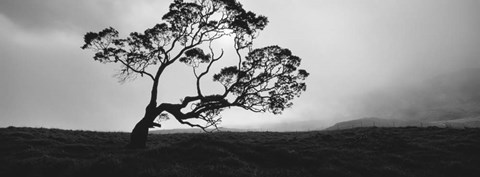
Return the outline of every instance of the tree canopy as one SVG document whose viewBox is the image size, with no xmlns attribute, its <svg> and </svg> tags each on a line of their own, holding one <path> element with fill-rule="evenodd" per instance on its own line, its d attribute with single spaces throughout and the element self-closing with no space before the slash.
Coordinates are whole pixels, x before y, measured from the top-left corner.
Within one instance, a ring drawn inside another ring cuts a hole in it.
<svg viewBox="0 0 480 177">
<path fill-rule="evenodd" d="M 171 115 L 181 123 L 204 129 L 217 126 L 221 121 L 220 113 L 225 109 L 232 107 L 238 107 L 255 112 L 270 112 L 274 114 L 280 114 L 284 109 L 292 106 L 292 100 L 306 90 L 305 79 L 310 75 L 307 71 L 298 68 L 301 62 L 300 58 L 292 54 L 290 50 L 275 45 L 254 49 L 253 42 L 268 23 L 267 17 L 244 10 L 242 4 L 234 0 L 196 0 L 192 1 L 174 0 L 169 7 L 169 11 L 162 17 L 163 23 L 157 24 L 143 32 L 132 32 L 125 38 L 119 37 L 119 32 L 111 27 L 105 29 L 98 32 L 88 32 L 84 37 L 84 44 L 81 49 L 89 49 L 95 52 L 93 59 L 102 63 L 120 63 L 121 69 L 117 76 L 122 82 L 142 76 L 152 80 L 151 98 L 146 110 L 146 122 L 153 122 L 152 117 Z M 166 68 L 177 62 L 185 63 L 187 67 L 192 67 L 193 74 L 196 80 L 196 94 L 184 97 L 179 103 L 165 103 L 157 104 L 159 79 Z M 236 65 L 226 66 L 217 73 L 213 74 L 213 80 L 224 88 L 222 92 L 206 95 L 200 86 L 202 78 L 212 71 L 212 66 L 220 59 L 235 60 Z M 223 49 L 219 52 L 215 52 L 211 43 L 221 38 L 232 39 L 233 47 L 237 58 L 225 58 Z M 205 123 L 193 123 L 189 120 L 201 120 Z"/>
</svg>

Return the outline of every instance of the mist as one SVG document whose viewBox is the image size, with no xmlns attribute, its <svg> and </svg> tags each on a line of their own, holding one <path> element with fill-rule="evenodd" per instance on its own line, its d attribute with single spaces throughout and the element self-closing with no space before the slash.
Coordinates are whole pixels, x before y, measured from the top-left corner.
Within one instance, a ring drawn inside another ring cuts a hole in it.
<svg viewBox="0 0 480 177">
<path fill-rule="evenodd" d="M 299 98 L 294 101 L 294 106 L 279 116 L 268 114 L 256 114 L 240 109 L 231 109 L 222 114 L 224 118 L 221 126 L 233 128 L 272 129 L 284 130 L 285 125 L 298 125 L 293 129 L 317 129 L 328 126 L 340 121 L 369 117 L 379 117 L 393 119 L 442 119 L 477 115 L 478 91 L 479 79 L 474 79 L 480 66 L 480 3 L 476 0 L 453 1 L 449 0 L 397 1 L 392 0 L 342 1 L 327 0 L 283 1 L 267 0 L 263 1 L 243 0 L 244 8 L 269 17 L 270 23 L 254 43 L 255 48 L 274 45 L 288 48 L 302 59 L 302 67 L 312 74 L 307 81 L 307 91 Z M 134 31 L 141 31 L 158 23 L 168 7 L 169 1 L 80 1 L 50 0 L 41 2 L 8 0 L 0 2 L 0 62 L 0 112 L 1 126 L 29 126 L 118 131 L 129 131 L 141 117 L 148 99 L 149 82 L 143 78 L 120 85 L 113 76 L 119 66 L 98 64 L 92 60 L 93 54 L 80 49 L 83 35 L 89 31 L 97 31 L 110 26 L 117 28 L 123 36 Z M 193 91 L 191 69 L 179 64 L 166 72 L 160 92 L 163 101 L 174 102 Z M 186 128 L 172 120 L 163 123 L 165 128 Z M 219 47 L 227 49 L 232 45 L 220 43 Z"/>
</svg>

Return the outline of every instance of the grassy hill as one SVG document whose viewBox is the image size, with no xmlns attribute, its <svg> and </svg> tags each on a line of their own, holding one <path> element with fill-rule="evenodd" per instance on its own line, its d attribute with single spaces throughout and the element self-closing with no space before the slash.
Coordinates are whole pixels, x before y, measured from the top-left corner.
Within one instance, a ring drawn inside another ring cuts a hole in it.
<svg viewBox="0 0 480 177">
<path fill-rule="evenodd" d="M 403 128 L 358 128 L 334 131 L 292 132 L 279 133 L 271 132 L 231 132 L 207 134 L 182 134 L 150 135 L 149 148 L 138 150 L 123 149 L 130 135 L 126 133 L 115 133 L 34 128 L 0 128 L 0 177 L 17 176 L 113 176 L 117 177 L 130 176 L 203 176 L 207 177 L 224 176 L 258 176 L 262 177 L 295 176 L 391 176 L 480 176 L 480 129 L 417 128 L 405 127 Z"/>
</svg>

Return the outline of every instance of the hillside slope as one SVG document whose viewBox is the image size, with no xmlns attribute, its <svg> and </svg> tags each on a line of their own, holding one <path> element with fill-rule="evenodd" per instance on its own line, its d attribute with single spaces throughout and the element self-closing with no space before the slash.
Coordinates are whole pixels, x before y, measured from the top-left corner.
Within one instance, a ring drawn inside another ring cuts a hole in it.
<svg viewBox="0 0 480 177">
<path fill-rule="evenodd" d="M 149 148 L 138 150 L 128 150 L 123 148 L 130 136 L 126 133 L 113 133 L 30 128 L 1 128 L 0 133 L 0 177 L 19 176 L 113 176 L 117 177 L 130 176 L 203 176 L 207 177 L 224 176 L 234 176 L 243 177 L 248 176 L 277 177 L 286 176 L 290 177 L 301 176 L 405 176 L 480 176 L 480 129 L 416 128 L 362 128 L 334 131 L 320 131 L 289 133 L 259 132 L 237 133 L 231 132 L 207 134 L 184 134 L 150 135 Z"/>
<path fill-rule="evenodd" d="M 480 116 L 476 117 L 472 117 L 464 118 L 449 120 L 429 121 L 425 120 L 419 120 L 387 119 L 373 117 L 357 119 L 346 121 L 339 122 L 330 127 L 329 127 L 324 130 L 333 130 L 348 129 L 362 127 L 428 127 L 451 128 L 480 128 Z"/>
</svg>

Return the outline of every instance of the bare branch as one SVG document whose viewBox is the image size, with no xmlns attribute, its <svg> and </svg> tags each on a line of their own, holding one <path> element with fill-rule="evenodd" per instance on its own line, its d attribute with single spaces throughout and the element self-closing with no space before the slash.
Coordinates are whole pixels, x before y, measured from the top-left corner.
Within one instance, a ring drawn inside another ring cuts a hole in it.
<svg viewBox="0 0 480 177">
<path fill-rule="evenodd" d="M 140 74 L 143 77 L 144 74 L 148 76 L 154 81 L 155 79 L 153 75 L 145 71 L 140 71 L 134 68 L 128 64 L 124 61 L 120 59 L 117 57 L 116 56 L 116 61 L 119 61 L 120 62 L 129 69 L 135 72 Z"/>
</svg>

